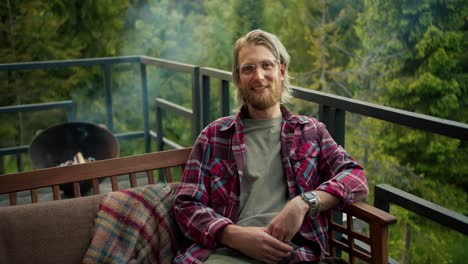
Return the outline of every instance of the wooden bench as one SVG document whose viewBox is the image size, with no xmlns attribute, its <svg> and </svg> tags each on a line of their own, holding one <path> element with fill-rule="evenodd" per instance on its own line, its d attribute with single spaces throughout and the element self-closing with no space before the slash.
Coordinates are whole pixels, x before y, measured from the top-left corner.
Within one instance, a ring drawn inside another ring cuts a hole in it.
<svg viewBox="0 0 468 264">
<path fill-rule="evenodd" d="M 17 192 L 24 191 L 29 191 L 32 204 L 39 202 L 38 188 L 50 188 L 54 200 L 62 200 L 59 184 L 72 183 L 75 197 L 80 197 L 79 181 L 91 180 L 93 184 L 92 194 L 102 194 L 99 179 L 110 178 L 112 192 L 123 188 L 119 185 L 123 177 L 128 177 L 129 187 L 139 186 L 137 178 L 141 180 L 142 174 L 145 179 L 145 184 L 153 184 L 159 182 L 172 182 L 173 168 L 179 167 L 179 172 L 181 172 L 189 156 L 191 149 L 172 150 L 112 159 L 61 167 L 50 168 L 10 174 L 0 175 L 0 194 L 8 194 L 9 204 L 13 206 L 18 204 L 18 197 Z M 351 263 L 356 263 L 357 259 L 370 263 L 388 263 L 388 226 L 396 222 L 396 217 L 363 202 L 356 202 L 344 211 L 347 221 L 343 224 L 339 224 L 332 221 L 330 225 L 329 236 L 329 254 L 333 256 L 340 250 L 343 257 Z M 354 222 L 359 219 L 368 225 L 364 233 L 354 229 Z M 156 175 L 161 176 L 156 181 Z"/>
</svg>

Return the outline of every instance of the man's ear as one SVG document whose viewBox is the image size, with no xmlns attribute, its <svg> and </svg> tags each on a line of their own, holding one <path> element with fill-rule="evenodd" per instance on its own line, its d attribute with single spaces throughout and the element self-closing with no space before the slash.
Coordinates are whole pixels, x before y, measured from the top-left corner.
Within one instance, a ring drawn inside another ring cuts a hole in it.
<svg viewBox="0 0 468 264">
<path fill-rule="evenodd" d="M 285 80 L 286 68 L 284 64 L 280 64 L 280 78 L 281 80 Z"/>
<path fill-rule="evenodd" d="M 240 76 L 241 75 L 237 74 L 235 79 L 234 82 L 234 83 L 238 85 L 235 86 L 240 86 Z"/>
</svg>

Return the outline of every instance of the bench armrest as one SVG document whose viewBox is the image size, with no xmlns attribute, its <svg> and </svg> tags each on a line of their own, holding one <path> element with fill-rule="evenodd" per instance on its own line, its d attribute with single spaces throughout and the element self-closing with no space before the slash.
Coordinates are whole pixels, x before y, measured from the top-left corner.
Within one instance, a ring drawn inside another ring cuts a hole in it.
<svg viewBox="0 0 468 264">
<path fill-rule="evenodd" d="M 337 223 L 330 218 L 329 238 L 330 236 L 329 251 L 330 255 L 335 255 L 337 250 L 341 250 L 348 253 L 350 262 L 354 263 L 356 258 L 360 259 L 368 263 L 388 263 L 388 225 L 396 223 L 396 217 L 384 211 L 363 202 L 355 202 L 346 208 L 343 212 L 346 216 L 345 224 Z M 364 232 L 357 230 L 355 226 L 356 218 L 363 222 L 367 225 Z"/>
</svg>

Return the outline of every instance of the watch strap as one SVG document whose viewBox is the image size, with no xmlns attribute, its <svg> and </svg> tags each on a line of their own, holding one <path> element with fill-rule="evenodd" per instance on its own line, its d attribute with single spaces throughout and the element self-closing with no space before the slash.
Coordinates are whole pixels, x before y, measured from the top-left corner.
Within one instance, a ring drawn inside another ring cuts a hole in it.
<svg viewBox="0 0 468 264">
<path fill-rule="evenodd" d="M 320 199 L 318 195 L 312 192 L 305 192 L 301 194 L 302 199 L 309 204 L 309 213 L 314 217 L 318 215 L 320 211 Z"/>
</svg>

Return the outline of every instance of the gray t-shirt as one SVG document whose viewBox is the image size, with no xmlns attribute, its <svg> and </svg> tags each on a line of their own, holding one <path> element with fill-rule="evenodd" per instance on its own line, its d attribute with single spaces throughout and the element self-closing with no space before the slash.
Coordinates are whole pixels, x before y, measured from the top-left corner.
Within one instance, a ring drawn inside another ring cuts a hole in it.
<svg viewBox="0 0 468 264">
<path fill-rule="evenodd" d="M 281 157 L 281 126 L 282 116 L 270 119 L 245 119 L 246 149 L 246 160 L 245 167 L 241 184 L 240 207 L 240 214 L 237 225 L 245 226 L 266 226 L 283 208 L 287 202 L 287 183 L 282 164 Z"/>
</svg>

